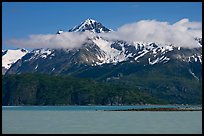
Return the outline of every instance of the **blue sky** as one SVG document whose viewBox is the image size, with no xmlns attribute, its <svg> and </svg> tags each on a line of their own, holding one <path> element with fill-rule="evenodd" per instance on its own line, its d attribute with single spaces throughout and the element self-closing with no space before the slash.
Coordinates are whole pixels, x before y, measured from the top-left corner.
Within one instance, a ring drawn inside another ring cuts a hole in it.
<svg viewBox="0 0 204 136">
<path fill-rule="evenodd" d="M 105 26 L 114 30 L 123 25 L 129 23 L 131 23 L 146 19 L 155 19 L 159 21 L 163 21 L 171 23 L 174 23 L 184 18 L 187 18 L 191 21 L 195 21 L 202 22 L 202 2 L 74 2 L 11 2 L 2 2 L 2 37 L 3 41 L 2 48 L 4 49 L 11 48 L 7 45 L 5 45 L 5 41 L 9 39 L 16 38 L 25 38 L 32 34 L 51 34 L 56 33 L 57 30 L 61 29 L 65 31 L 79 24 L 84 20 L 88 18 L 94 19 L 100 22 Z"/>
</svg>

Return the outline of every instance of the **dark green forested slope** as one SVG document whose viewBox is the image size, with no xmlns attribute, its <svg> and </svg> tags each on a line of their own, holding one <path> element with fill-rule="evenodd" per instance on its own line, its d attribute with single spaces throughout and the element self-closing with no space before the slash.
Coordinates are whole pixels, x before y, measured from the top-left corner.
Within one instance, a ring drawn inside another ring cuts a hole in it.
<svg viewBox="0 0 204 136">
<path fill-rule="evenodd" d="M 64 75 L 57 75 L 59 76 L 40 74 L 22 74 L 18 75 L 7 75 L 2 77 L 2 104 L 5 105 L 73 105 L 77 104 L 78 105 L 86 105 L 91 104 L 95 105 L 122 104 L 146 104 L 144 103 L 153 104 L 165 104 L 169 102 L 155 97 L 152 96 L 148 93 L 135 87 L 129 87 L 122 84 L 118 85 L 113 85 L 106 83 L 99 83 L 95 81 L 90 79 L 76 78 L 70 76 Z"/>
<path fill-rule="evenodd" d="M 142 63 L 138 63 L 124 62 L 117 65 L 105 65 L 94 67 L 90 67 L 82 68 L 82 70 L 73 72 L 71 74 L 76 77 L 91 78 L 97 81 L 108 83 L 118 86 L 118 85 L 122 85 L 125 87 L 138 88 L 147 93 L 151 95 L 161 99 L 167 101 L 172 104 L 202 104 L 202 66 L 199 62 L 189 63 L 173 60 L 167 63 L 163 64 L 150 65 L 146 65 Z"/>
<path fill-rule="evenodd" d="M 114 79 L 109 80 L 109 83 L 117 85 L 118 84 L 122 84 L 125 86 L 137 87 L 146 92 L 163 100 L 167 100 L 169 103 L 176 104 L 202 104 L 202 70 L 200 65 L 193 64 L 189 64 L 174 62 L 169 62 L 168 64 L 162 65 L 146 66 L 135 72 L 134 73 L 135 67 L 134 65 L 127 64 L 120 68 L 120 69 L 124 69 L 124 68 L 128 69 L 126 71 L 130 72 L 130 74 L 121 70 L 119 72 L 123 73 L 123 76 L 120 76 L 119 79 Z M 190 67 L 194 74 L 195 73 L 196 77 L 194 77 L 190 72 Z"/>
</svg>

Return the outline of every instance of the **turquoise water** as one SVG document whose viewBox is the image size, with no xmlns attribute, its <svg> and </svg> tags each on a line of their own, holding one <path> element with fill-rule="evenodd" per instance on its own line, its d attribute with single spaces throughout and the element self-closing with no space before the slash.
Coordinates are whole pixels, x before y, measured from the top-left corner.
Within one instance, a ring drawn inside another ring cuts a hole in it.
<svg viewBox="0 0 204 136">
<path fill-rule="evenodd" d="M 95 134 L 93 133 L 100 134 L 202 134 L 202 111 L 181 111 L 167 112 L 163 111 L 161 112 L 139 111 L 140 112 L 132 111 L 101 111 L 103 110 L 112 109 L 140 108 L 144 108 L 141 106 L 118 106 L 54 106 L 50 106 L 42 107 L 38 106 L 34 107 L 30 106 L 24 107 L 2 107 L 2 134 L 13 134 L 11 133 L 19 134 Z"/>
</svg>

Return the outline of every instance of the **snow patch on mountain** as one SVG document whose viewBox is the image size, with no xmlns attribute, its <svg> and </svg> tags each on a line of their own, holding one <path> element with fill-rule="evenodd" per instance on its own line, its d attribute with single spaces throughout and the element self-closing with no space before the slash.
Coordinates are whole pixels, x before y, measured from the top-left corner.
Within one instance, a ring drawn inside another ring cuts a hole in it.
<svg viewBox="0 0 204 136">
<path fill-rule="evenodd" d="M 111 45 L 115 42 L 111 41 L 108 41 L 103 39 L 99 37 L 98 38 L 94 38 L 93 41 L 101 50 L 101 51 L 103 54 L 102 56 L 98 56 L 98 58 L 101 62 L 96 63 L 99 65 L 106 63 L 115 63 L 115 64 L 119 62 L 121 62 L 127 60 L 127 58 L 125 54 L 125 50 L 123 46 L 124 45 L 120 45 L 122 46 L 122 51 L 116 49 L 111 47 Z"/>
<path fill-rule="evenodd" d="M 61 30 L 59 30 L 59 32 L 58 30 L 56 34 L 60 34 L 64 32 Z"/>
<path fill-rule="evenodd" d="M 194 55 L 188 57 L 187 61 L 190 62 L 195 62 L 200 61 L 198 62 L 202 63 L 202 55 L 198 55 L 194 54 Z"/>
<path fill-rule="evenodd" d="M 28 51 L 24 49 L 18 49 L 16 50 L 5 50 L 3 51 L 2 49 L 2 53 L 4 52 L 3 56 L 2 57 L 2 67 L 7 68 L 5 69 L 9 69 L 13 63 L 14 63 L 20 59 L 25 55 L 29 52 Z"/>
<path fill-rule="evenodd" d="M 44 59 L 48 57 L 50 54 L 51 56 L 51 53 L 54 51 L 50 49 L 35 49 L 37 50 L 33 50 L 32 52 L 29 52 L 34 55 L 30 58 L 29 57 L 29 61 L 33 59 L 44 58 Z M 55 55 L 53 54 L 52 54 L 53 57 Z"/>
<path fill-rule="evenodd" d="M 192 72 L 190 68 L 189 70 L 190 74 L 199 81 L 199 78 L 195 75 L 196 74 Z"/>
</svg>

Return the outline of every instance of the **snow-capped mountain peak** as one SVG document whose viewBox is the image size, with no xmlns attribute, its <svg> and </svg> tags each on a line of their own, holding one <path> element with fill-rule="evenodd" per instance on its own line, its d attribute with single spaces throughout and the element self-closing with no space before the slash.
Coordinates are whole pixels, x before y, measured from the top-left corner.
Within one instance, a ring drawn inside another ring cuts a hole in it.
<svg viewBox="0 0 204 136">
<path fill-rule="evenodd" d="M 81 25 L 76 26 L 68 31 L 71 32 L 79 32 L 90 31 L 94 33 L 98 33 L 109 32 L 113 30 L 107 28 L 101 24 L 102 23 L 96 21 L 92 19 L 87 19 L 80 24 Z"/>
<path fill-rule="evenodd" d="M 87 24 L 91 24 L 95 22 L 98 22 L 92 19 L 88 19 L 83 22 Z"/>
</svg>

